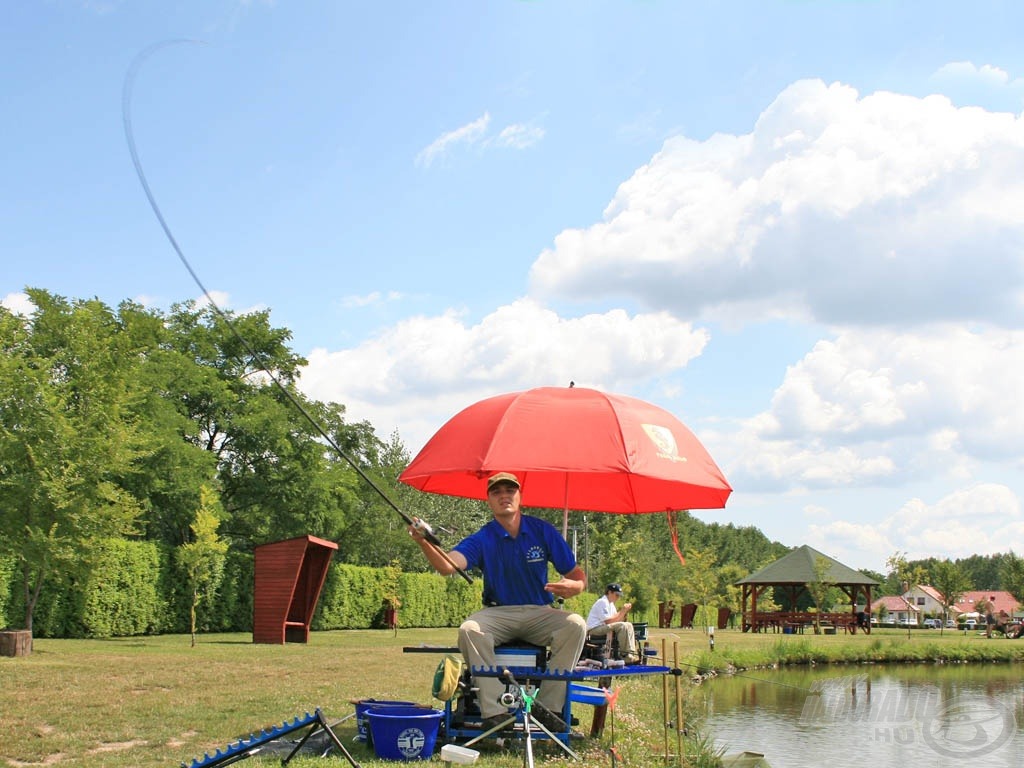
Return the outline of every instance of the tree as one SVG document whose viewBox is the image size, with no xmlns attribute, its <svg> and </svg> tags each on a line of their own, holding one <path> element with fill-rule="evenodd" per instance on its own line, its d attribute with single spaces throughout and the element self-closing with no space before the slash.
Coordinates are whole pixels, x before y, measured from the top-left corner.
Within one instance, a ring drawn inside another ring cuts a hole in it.
<svg viewBox="0 0 1024 768">
<path fill-rule="evenodd" d="M 309 401 L 294 386 L 305 360 L 288 349 L 290 331 L 270 326 L 268 311 L 221 315 L 210 308 L 200 309 L 192 302 L 174 306 L 168 320 L 167 350 L 191 364 L 179 367 L 187 376 L 168 383 L 175 406 L 195 427 L 185 437 L 214 457 L 220 498 L 225 512 L 222 532 L 248 544 L 306 534 L 337 539 L 357 505 L 359 478 L 350 466 L 326 447 L 318 428 L 323 429 L 353 460 L 373 464 L 380 447 L 369 424 L 346 424 L 343 406 Z M 313 424 L 296 406 L 296 402 L 311 417 Z"/>
<path fill-rule="evenodd" d="M 911 564 L 907 559 L 905 552 L 896 552 L 887 559 L 886 565 L 890 572 L 890 579 L 894 579 L 898 585 L 898 593 L 902 595 L 927 579 L 925 569 L 919 564 Z M 910 629 L 911 625 L 908 621 L 907 629 L 908 639 L 910 636 Z"/>
<path fill-rule="evenodd" d="M 1011 593 L 1019 602 L 1024 603 L 1024 560 L 1011 551 L 1004 556 L 1000 571 L 1000 582 L 1003 589 Z"/>
<path fill-rule="evenodd" d="M 129 337 L 129 344 L 143 360 L 136 373 L 140 395 L 132 409 L 146 447 L 130 474 L 120 478 L 120 484 L 138 500 L 143 512 L 139 522 L 139 530 L 145 538 L 176 547 L 191 539 L 190 525 L 200 501 L 200 488 L 216 481 L 216 462 L 213 454 L 198 445 L 199 425 L 177 407 L 194 381 L 203 373 L 195 361 L 170 347 L 170 333 L 163 315 L 130 302 L 122 302 L 119 309 L 123 333 Z"/>
<path fill-rule="evenodd" d="M 211 488 L 204 486 L 200 493 L 200 504 L 196 511 L 191 528 L 193 540 L 178 547 L 178 558 L 184 572 L 190 597 L 190 620 L 191 646 L 196 646 L 197 618 L 197 608 L 201 602 L 211 600 L 219 587 L 223 577 L 228 544 L 218 536 L 217 529 L 220 523 L 217 496 Z"/>
<path fill-rule="evenodd" d="M 718 594 L 721 605 L 730 609 L 732 617 L 738 614 L 741 610 L 742 587 L 734 585 L 741 579 L 750 574 L 747 569 L 735 563 L 727 563 L 718 569 L 717 574 L 719 583 L 718 588 Z"/>
<path fill-rule="evenodd" d="M 718 586 L 718 578 L 715 568 L 715 554 L 709 550 L 691 550 L 686 553 L 687 563 L 679 583 L 683 593 L 702 606 L 706 614 L 708 605 Z M 706 626 L 706 621 L 702 623 Z"/>
<path fill-rule="evenodd" d="M 30 319 L 17 316 L 0 307 L 0 499 L 0 551 L 17 559 L 27 629 L 32 630 L 34 610 L 44 584 L 55 575 L 69 577 L 90 567 L 92 545 L 100 539 L 133 533 L 141 510 L 137 501 L 118 481 L 131 473 L 145 451 L 133 410 L 140 396 L 137 373 L 141 360 L 122 331 L 122 319 L 97 300 L 70 302 L 35 288 L 26 291 L 36 308 Z"/>
<path fill-rule="evenodd" d="M 829 594 L 835 585 L 828 578 L 831 567 L 830 561 L 825 556 L 818 556 L 815 560 L 813 567 L 814 573 L 814 579 L 806 584 L 806 588 L 816 607 L 814 630 L 815 634 L 821 634 L 821 613 L 826 608 Z"/>
<path fill-rule="evenodd" d="M 949 617 L 950 609 L 970 588 L 971 584 L 966 574 L 962 568 L 947 559 L 937 562 L 932 569 L 932 586 L 939 592 L 943 608 L 943 630 L 946 621 Z"/>
</svg>

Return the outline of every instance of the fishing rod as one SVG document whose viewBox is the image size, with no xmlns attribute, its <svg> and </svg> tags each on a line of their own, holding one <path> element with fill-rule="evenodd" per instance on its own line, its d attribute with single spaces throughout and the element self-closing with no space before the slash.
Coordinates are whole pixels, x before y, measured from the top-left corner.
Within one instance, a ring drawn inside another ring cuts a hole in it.
<svg viewBox="0 0 1024 768">
<path fill-rule="evenodd" d="M 134 82 L 141 66 L 147 58 L 158 50 L 171 45 L 186 44 L 202 44 L 202 40 L 178 39 L 153 44 L 138 54 L 130 66 L 125 78 L 122 96 L 122 117 L 128 147 L 136 173 L 151 207 L 165 234 L 178 257 L 217 315 L 224 323 L 261 372 L 267 375 L 287 399 L 336 453 L 399 515 L 406 524 L 417 529 L 426 541 L 431 544 L 457 573 L 470 584 L 473 580 L 467 573 L 452 561 L 429 524 L 404 512 L 315 419 L 298 399 L 280 380 L 238 330 L 230 316 L 220 308 L 184 254 L 164 217 L 148 184 L 136 147 L 131 119 L 131 105 Z"/>
</svg>

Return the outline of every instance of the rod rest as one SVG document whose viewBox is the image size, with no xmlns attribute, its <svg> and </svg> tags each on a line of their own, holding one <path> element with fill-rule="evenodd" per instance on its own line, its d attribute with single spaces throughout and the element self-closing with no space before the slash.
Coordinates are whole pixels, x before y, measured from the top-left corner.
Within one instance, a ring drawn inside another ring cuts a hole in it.
<svg viewBox="0 0 1024 768">
<path fill-rule="evenodd" d="M 245 752 L 279 738 L 284 735 L 321 721 L 321 716 L 319 708 L 314 714 L 306 713 L 302 717 L 298 716 L 292 721 L 284 721 L 281 726 L 276 726 L 269 730 L 261 730 L 259 734 L 250 734 L 249 738 L 230 743 L 223 752 L 219 749 L 212 755 L 205 753 L 202 759 L 193 759 L 192 764 L 181 763 L 182 768 L 205 768 L 222 763 L 235 762 L 230 758 L 235 758 Z"/>
<path fill-rule="evenodd" d="M 532 679 L 579 680 L 604 677 L 638 676 L 670 673 L 672 669 L 666 666 L 638 665 L 596 670 L 563 670 L 541 669 L 533 667 L 522 667 L 505 665 L 496 667 L 471 667 L 471 674 L 480 677 L 501 677 L 507 669 L 514 677 Z"/>
</svg>

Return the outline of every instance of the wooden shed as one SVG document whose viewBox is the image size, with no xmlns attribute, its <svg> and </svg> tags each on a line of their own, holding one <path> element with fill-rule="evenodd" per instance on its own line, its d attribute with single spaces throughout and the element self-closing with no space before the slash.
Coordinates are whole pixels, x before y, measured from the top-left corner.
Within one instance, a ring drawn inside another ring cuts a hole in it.
<svg viewBox="0 0 1024 768">
<path fill-rule="evenodd" d="M 327 573 L 332 556 L 339 546 L 335 543 L 307 535 L 291 539 L 260 545 L 255 548 L 253 643 L 282 644 L 288 642 L 308 642 L 311 622 Z"/>
</svg>

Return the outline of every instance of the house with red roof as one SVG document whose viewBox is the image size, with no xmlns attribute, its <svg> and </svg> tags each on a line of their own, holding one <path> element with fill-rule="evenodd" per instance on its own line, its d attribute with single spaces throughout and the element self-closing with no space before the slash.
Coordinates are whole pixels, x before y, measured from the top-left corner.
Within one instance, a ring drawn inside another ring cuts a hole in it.
<svg viewBox="0 0 1024 768">
<path fill-rule="evenodd" d="M 919 624 L 925 616 L 943 616 L 943 595 L 931 585 L 916 585 L 902 595 L 881 597 L 871 604 L 871 614 L 877 617 L 882 606 L 886 608 L 887 622 L 901 623 L 908 619 L 911 624 Z M 1012 617 L 1020 613 L 1022 606 L 1010 592 L 994 590 L 977 590 L 966 592 L 950 607 L 949 618 L 956 620 L 960 617 L 983 618 L 987 611 L 978 611 L 977 605 L 992 604 L 991 612 L 996 616 L 1004 619 Z"/>
<path fill-rule="evenodd" d="M 872 616 L 880 616 L 880 611 L 884 606 L 884 622 L 919 624 L 921 615 L 918 608 L 901 595 L 882 596 L 871 603 L 870 611 Z"/>
<path fill-rule="evenodd" d="M 1021 606 L 1011 593 L 1007 591 L 986 590 L 968 591 L 954 604 L 953 609 L 957 615 L 972 613 L 978 613 L 984 616 L 985 612 L 979 611 L 976 606 L 987 602 L 992 606 L 991 611 L 995 616 L 1012 617 L 1020 610 Z"/>
<path fill-rule="evenodd" d="M 941 593 L 933 587 L 926 585 L 915 585 L 903 593 L 902 597 L 919 611 L 919 616 L 942 616 L 945 610 Z"/>
</svg>

